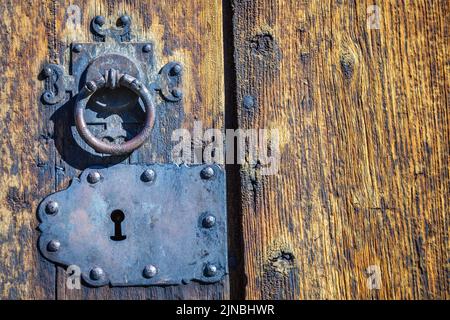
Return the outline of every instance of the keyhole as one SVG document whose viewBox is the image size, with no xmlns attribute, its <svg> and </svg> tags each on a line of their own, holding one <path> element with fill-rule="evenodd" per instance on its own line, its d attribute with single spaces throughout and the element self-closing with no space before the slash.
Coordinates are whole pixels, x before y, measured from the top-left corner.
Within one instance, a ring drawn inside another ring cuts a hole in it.
<svg viewBox="0 0 450 320">
<path fill-rule="evenodd" d="M 121 224 L 122 222 L 125 218 L 123 211 L 119 210 L 114 210 L 111 214 L 111 219 L 114 223 L 114 236 L 109 237 L 114 241 L 121 241 L 126 239 L 126 235 L 122 235 L 122 228 Z"/>
</svg>

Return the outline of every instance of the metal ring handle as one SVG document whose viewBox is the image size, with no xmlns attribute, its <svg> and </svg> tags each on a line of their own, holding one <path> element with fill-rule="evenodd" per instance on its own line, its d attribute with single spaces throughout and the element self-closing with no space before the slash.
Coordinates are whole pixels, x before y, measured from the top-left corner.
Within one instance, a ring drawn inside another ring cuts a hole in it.
<svg viewBox="0 0 450 320">
<path fill-rule="evenodd" d="M 120 74 L 114 70 L 109 70 L 105 76 L 95 81 L 91 81 L 87 82 L 80 92 L 78 100 L 76 103 L 74 114 L 76 127 L 80 135 L 86 143 L 92 147 L 96 151 L 100 153 L 115 155 L 119 155 L 128 154 L 138 148 L 149 138 L 155 119 L 155 107 L 149 91 L 142 83 L 135 78 L 127 74 Z M 95 137 L 88 128 L 84 118 L 84 111 L 88 101 L 93 94 L 99 89 L 105 87 L 115 88 L 120 86 L 123 86 L 128 88 L 138 95 L 142 99 L 145 109 L 146 115 L 145 124 L 141 132 L 130 140 L 120 144 L 114 144 L 102 141 Z"/>
</svg>

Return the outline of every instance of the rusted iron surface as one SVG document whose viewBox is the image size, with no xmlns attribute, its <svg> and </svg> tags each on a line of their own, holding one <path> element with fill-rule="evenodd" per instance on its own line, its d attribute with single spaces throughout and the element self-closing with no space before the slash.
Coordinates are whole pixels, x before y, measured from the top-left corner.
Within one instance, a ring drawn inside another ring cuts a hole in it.
<svg viewBox="0 0 450 320">
<path fill-rule="evenodd" d="M 153 50 L 153 44 L 149 42 L 144 43 L 118 42 L 96 42 L 94 43 L 72 43 L 71 65 L 70 69 L 75 80 L 77 90 L 73 100 L 74 107 L 76 114 L 74 118 L 75 127 L 71 130 L 75 140 L 79 145 L 90 153 L 98 155 L 109 154 L 115 155 L 126 154 L 138 147 L 144 142 L 150 133 L 153 120 L 154 116 L 154 106 L 157 102 L 157 92 L 152 87 L 151 82 L 157 82 L 158 75 L 154 65 Z M 118 74 L 127 74 L 142 84 L 138 90 L 132 90 L 136 86 L 131 87 L 119 82 L 120 78 L 111 74 L 111 70 L 117 70 Z M 144 133 L 144 139 L 140 139 L 136 145 L 132 140 L 137 136 L 139 132 Z M 97 84 L 94 91 L 86 90 L 86 86 L 93 81 Z M 132 148 L 128 148 L 122 144 L 127 143 L 132 144 Z M 81 125 L 82 116 L 85 120 L 86 127 Z M 81 104 L 83 110 L 77 109 Z"/>
<path fill-rule="evenodd" d="M 181 80 L 182 70 L 182 66 L 177 62 L 168 62 L 160 71 L 158 81 L 154 84 L 156 85 L 155 89 L 157 89 L 165 100 L 173 102 L 176 102 L 182 99 Z"/>
<path fill-rule="evenodd" d="M 63 103 L 66 98 L 66 91 L 72 92 L 74 88 L 74 78 L 69 75 L 65 75 L 63 67 L 57 64 L 46 64 L 43 69 L 41 73 L 42 79 L 46 81 L 46 88 L 41 97 L 42 103 L 46 105 L 57 105 Z"/>
<path fill-rule="evenodd" d="M 212 166 L 213 175 L 206 177 L 203 173 L 209 166 L 179 166 L 172 164 L 156 164 L 152 165 L 118 165 L 107 168 L 93 168 L 85 170 L 79 178 L 75 178 L 67 189 L 48 196 L 38 207 L 41 235 L 39 241 L 40 252 L 49 260 L 62 266 L 76 265 L 81 268 L 82 278 L 89 286 L 102 286 L 108 284 L 115 286 L 178 285 L 193 280 L 207 283 L 218 282 L 227 272 L 225 174 L 219 166 Z"/>
<path fill-rule="evenodd" d="M 182 98 L 181 82 L 182 66 L 177 62 L 169 62 L 158 71 L 155 65 L 154 42 L 130 42 L 131 17 L 124 15 L 118 20 L 117 27 L 103 28 L 105 17 L 97 16 L 91 21 L 91 31 L 94 35 L 94 43 L 73 42 L 70 47 L 70 58 L 68 63 L 56 64 L 46 64 L 40 76 L 46 83 L 46 89 L 42 96 L 42 102 L 47 105 L 57 105 L 59 109 L 66 106 L 75 108 L 74 122 L 76 126 L 71 128 L 71 132 L 77 144 L 85 151 L 97 156 L 110 155 L 114 156 L 127 155 L 142 145 L 150 136 L 155 116 L 154 108 L 161 98 L 170 102 L 179 102 Z M 131 76 L 134 81 L 122 81 L 120 75 L 127 75 L 129 80 Z M 108 37 L 114 41 L 104 41 Z M 93 84 L 90 89 L 86 87 Z"/>
<path fill-rule="evenodd" d="M 131 37 L 131 17 L 127 15 L 122 15 L 117 22 L 117 27 L 105 28 L 103 26 L 105 23 L 105 17 L 101 16 L 96 16 L 91 22 L 91 29 L 92 33 L 96 36 L 98 41 L 105 41 L 105 37 L 110 37 L 118 41 L 130 41 Z"/>
<path fill-rule="evenodd" d="M 100 153 L 104 153 L 114 155 L 128 154 L 138 148 L 149 138 L 155 119 L 155 106 L 150 92 L 145 85 L 131 75 L 120 73 L 114 69 L 105 70 L 105 75 L 97 80 L 92 80 L 88 82 L 78 95 L 78 99 L 75 108 L 75 112 L 74 116 L 77 129 L 81 137 L 96 151 Z M 99 139 L 89 130 L 84 117 L 84 111 L 88 102 L 93 94 L 99 89 L 106 87 L 113 89 L 121 86 L 126 87 L 135 93 L 143 102 L 146 113 L 144 126 L 140 132 L 130 140 L 120 144 L 105 142 Z"/>
</svg>

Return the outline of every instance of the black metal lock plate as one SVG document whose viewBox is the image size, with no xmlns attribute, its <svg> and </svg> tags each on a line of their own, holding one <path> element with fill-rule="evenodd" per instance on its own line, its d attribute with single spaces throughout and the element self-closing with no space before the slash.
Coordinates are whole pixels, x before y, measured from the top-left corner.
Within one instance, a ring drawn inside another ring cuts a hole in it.
<svg viewBox="0 0 450 320">
<path fill-rule="evenodd" d="M 220 166 L 178 166 L 174 164 L 155 165 L 117 165 L 109 168 L 87 169 L 67 189 L 48 196 L 39 206 L 38 215 L 41 220 L 39 246 L 42 253 L 49 260 L 64 266 L 75 265 L 80 267 L 83 279 L 88 285 L 99 286 L 109 284 L 116 286 L 157 285 L 172 285 L 186 283 L 192 280 L 208 283 L 220 281 L 227 271 L 225 175 Z"/>
</svg>

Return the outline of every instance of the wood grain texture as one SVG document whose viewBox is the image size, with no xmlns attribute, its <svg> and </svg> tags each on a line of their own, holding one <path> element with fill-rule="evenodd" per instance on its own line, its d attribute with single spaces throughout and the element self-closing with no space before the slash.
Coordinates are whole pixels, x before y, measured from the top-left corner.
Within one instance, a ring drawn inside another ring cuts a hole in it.
<svg viewBox="0 0 450 320">
<path fill-rule="evenodd" d="M 67 126 L 73 124 L 70 110 L 55 111 L 52 107 L 40 105 L 39 98 L 43 89 L 43 82 L 37 79 L 43 64 L 49 62 L 67 65 L 70 55 L 69 46 L 72 41 L 93 42 L 89 27 L 91 19 L 97 15 L 105 15 L 108 25 L 114 24 L 121 14 L 129 14 L 132 20 L 132 41 L 154 41 L 155 61 L 158 70 L 169 61 L 180 61 L 183 66 L 183 102 L 175 104 L 158 102 L 158 117 L 153 132 L 152 141 L 146 144 L 127 161 L 134 163 L 170 162 L 170 140 L 172 129 L 180 127 L 191 129 L 195 120 L 201 120 L 204 126 L 220 128 L 224 125 L 224 101 L 222 23 L 221 1 L 178 1 L 174 0 L 154 1 L 61 1 L 47 0 L 39 2 L 25 1 L 19 2 L 1 1 L 2 18 L 1 25 L 1 58 L 0 121 L 2 130 L 0 176 L 2 183 L 0 187 L 0 298 L 112 299 L 219 299 L 228 297 L 228 280 L 212 285 L 202 285 L 195 283 L 179 286 L 148 288 L 83 288 L 79 290 L 67 290 L 65 270 L 42 259 L 38 253 L 36 243 L 38 234 L 35 210 L 40 200 L 50 193 L 67 187 L 71 178 L 78 175 L 87 166 L 95 164 L 91 158 L 82 158 L 70 144 Z M 78 6 L 81 19 L 75 17 Z"/>
<path fill-rule="evenodd" d="M 53 142 L 51 138 L 51 125 L 46 120 L 52 112 L 51 108 L 44 110 L 39 108 L 38 103 L 42 87 L 37 78 L 40 71 L 40 63 L 47 59 L 47 49 L 50 31 L 41 18 L 50 15 L 49 10 L 44 6 L 33 5 L 30 0 L 18 5 L 12 1 L 0 1 L 0 128 L 1 132 L 0 141 L 1 154 L 0 171 L 0 295 L 1 299 L 53 299 L 55 295 L 55 268 L 38 255 L 37 244 L 37 221 L 35 209 L 41 198 L 55 189 Z"/>
<path fill-rule="evenodd" d="M 227 67 L 236 65 L 236 75 L 230 67 L 224 75 L 237 85 L 227 85 L 227 126 L 245 128 L 279 128 L 281 135 L 281 166 L 276 176 L 261 176 L 258 166 L 242 165 L 240 172 L 241 191 L 235 190 L 236 181 L 228 185 L 229 198 L 232 297 L 240 297 L 245 284 L 245 297 L 251 299 L 333 299 L 450 298 L 449 277 L 449 139 L 448 90 L 449 86 L 448 27 L 450 9 L 447 1 L 381 1 L 381 30 L 367 30 L 365 9 L 373 2 L 336 0 L 320 1 L 234 0 L 233 33 L 222 35 L 222 4 L 219 0 L 105 1 L 4 1 L 0 3 L 0 126 L 2 133 L 0 140 L 0 298 L 6 299 L 217 299 L 229 297 L 229 282 L 206 286 L 193 283 L 183 286 L 159 288 L 108 288 L 67 290 L 65 271 L 44 260 L 37 252 L 38 223 L 35 210 L 40 200 L 51 192 L 65 188 L 72 177 L 91 164 L 90 159 L 75 161 L 66 135 L 65 122 L 54 123 L 56 108 L 40 105 L 39 98 L 44 85 L 37 77 L 45 62 L 64 63 L 69 58 L 68 46 L 73 41 L 93 41 L 88 24 L 94 15 L 103 14 L 110 25 L 124 12 L 132 17 L 133 41 L 154 40 L 157 68 L 172 60 L 180 61 L 184 65 L 183 104 L 160 104 L 152 141 L 126 162 L 170 161 L 170 131 L 179 126 L 191 129 L 195 120 L 202 120 L 204 128 L 224 126 L 223 44 L 234 38 L 235 62 L 228 60 Z M 380 266 L 381 286 L 379 290 L 369 290 L 367 268 L 372 265 Z M 255 97 L 255 108 L 242 108 L 242 100 L 247 95 Z M 71 4 L 81 9 L 81 21 L 73 23 Z M 237 215 L 242 210 L 242 222 Z"/>
<path fill-rule="evenodd" d="M 246 299 L 450 299 L 449 276 L 449 106 L 448 94 L 449 86 L 448 25 L 450 8 L 448 1 L 376 1 L 381 10 L 380 30 L 369 30 L 366 25 L 366 8 L 372 1 L 296 1 L 236 0 L 234 4 L 234 37 L 239 128 L 278 128 L 280 132 L 281 165 L 277 176 L 261 176 L 259 167 L 244 165 L 241 169 L 245 271 L 247 280 Z M 372 265 L 380 266 L 381 284 L 379 290 L 369 290 L 367 268 Z M 244 108 L 241 103 L 245 95 L 252 95 L 257 102 L 254 108 Z"/>
</svg>

